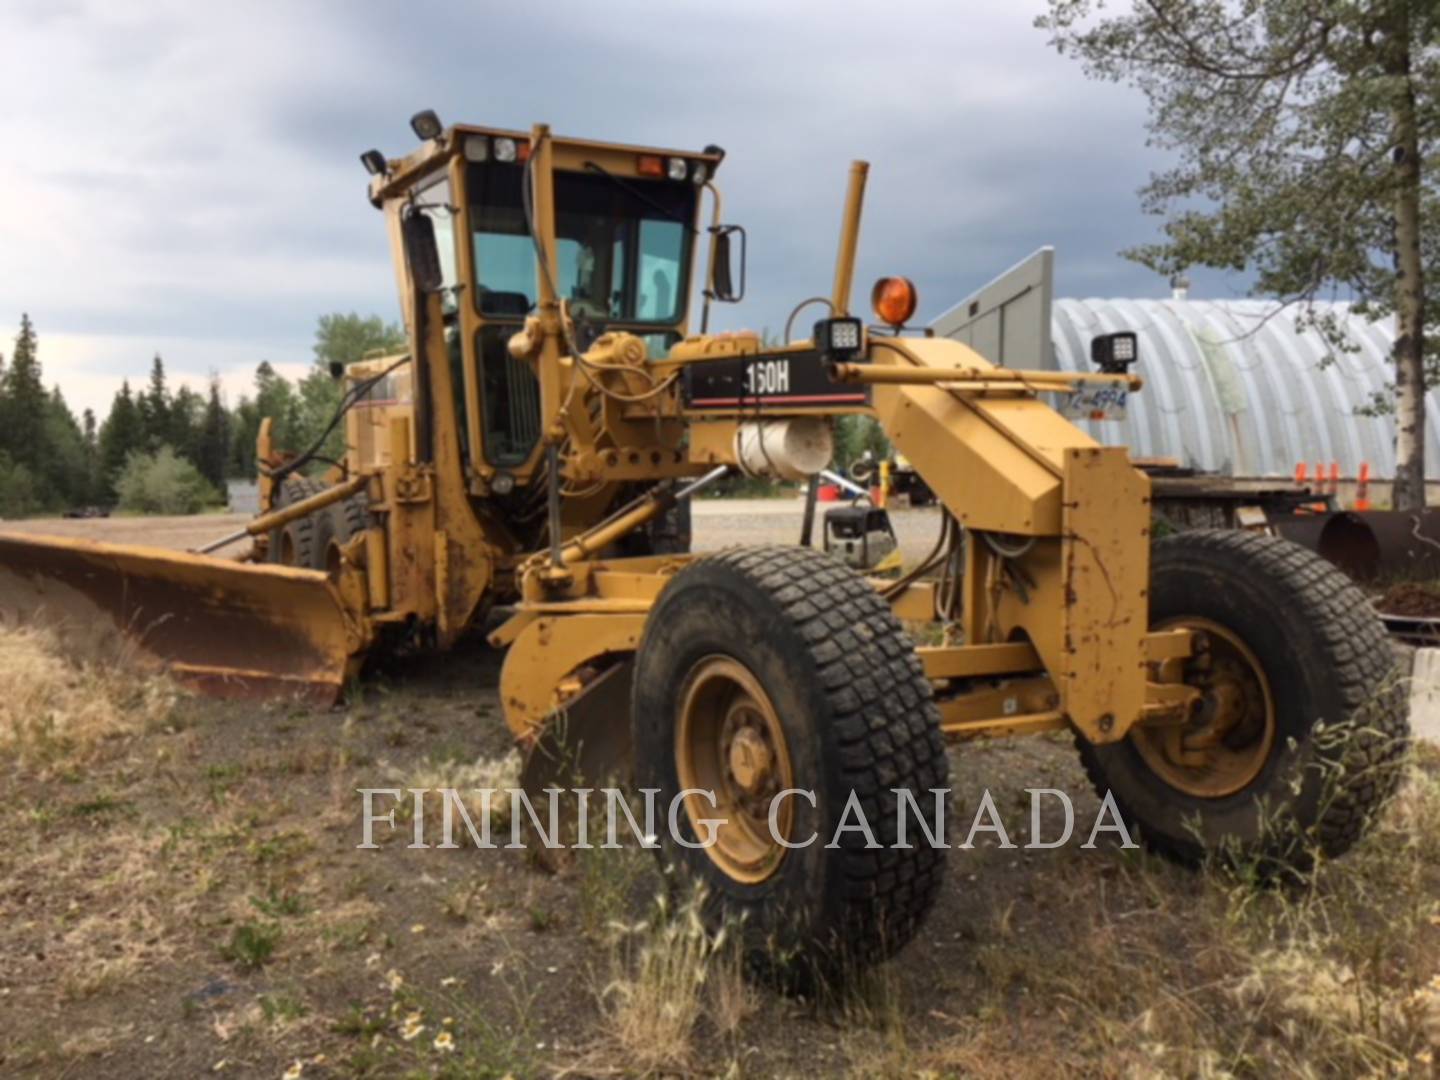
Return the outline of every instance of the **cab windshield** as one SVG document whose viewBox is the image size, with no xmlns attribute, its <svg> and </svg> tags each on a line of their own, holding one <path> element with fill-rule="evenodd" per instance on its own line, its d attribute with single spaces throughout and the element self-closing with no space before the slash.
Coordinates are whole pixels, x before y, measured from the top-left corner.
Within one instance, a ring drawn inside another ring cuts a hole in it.
<svg viewBox="0 0 1440 1080">
<path fill-rule="evenodd" d="M 684 182 L 614 178 L 600 172 L 556 172 L 555 179 L 557 265 L 553 268 L 557 293 L 575 316 L 605 323 L 673 324 L 683 318 L 696 195 L 694 186 Z M 526 226 L 521 194 L 526 171 L 521 166 L 490 163 L 468 167 L 468 192 L 480 314 L 492 318 L 522 318 L 536 303 L 536 254 Z"/>
</svg>

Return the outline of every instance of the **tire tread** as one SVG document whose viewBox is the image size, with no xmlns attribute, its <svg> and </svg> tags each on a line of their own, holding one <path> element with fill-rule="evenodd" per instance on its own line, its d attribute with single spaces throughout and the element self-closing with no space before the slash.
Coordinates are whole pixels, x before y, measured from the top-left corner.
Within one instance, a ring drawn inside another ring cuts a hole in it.
<svg viewBox="0 0 1440 1080">
<path fill-rule="evenodd" d="M 1279 537 L 1236 530 L 1190 530 L 1156 541 L 1152 550 L 1152 574 L 1168 561 L 1205 551 L 1242 561 L 1277 584 L 1285 594 L 1294 616 L 1320 633 L 1322 652 L 1333 662 L 1343 716 L 1326 726 L 1344 732 L 1316 751 L 1324 766 L 1335 768 L 1340 779 L 1314 827 L 1314 839 L 1326 856 L 1335 857 L 1352 847 L 1397 787 L 1401 770 L 1397 766 L 1407 749 L 1409 728 L 1403 681 L 1398 674 L 1394 647 L 1363 592 L 1335 566 L 1309 550 Z M 1098 794 L 1108 789 L 1102 766 L 1085 739 L 1077 735 L 1082 761 Z M 1146 842 L 1163 854 L 1182 861 L 1191 861 L 1190 853 L 1160 835 L 1149 835 Z"/>
<path fill-rule="evenodd" d="M 833 928 L 844 940 L 847 962 L 869 963 L 890 955 L 914 937 L 939 893 L 945 854 L 911 831 L 909 849 L 892 848 L 897 818 L 895 788 L 911 788 L 923 819 L 934 828 L 930 789 L 946 788 L 950 769 L 932 690 L 911 640 L 883 598 L 867 581 L 826 553 L 803 547 L 777 545 L 733 548 L 696 561 L 692 566 L 714 561 L 732 566 L 767 594 L 806 645 L 829 705 L 843 788 L 854 791 L 881 848 L 867 848 L 862 836 L 847 832 L 840 839 L 839 851 L 846 926 Z M 676 575 L 672 587 L 682 584 L 688 568 Z"/>
</svg>

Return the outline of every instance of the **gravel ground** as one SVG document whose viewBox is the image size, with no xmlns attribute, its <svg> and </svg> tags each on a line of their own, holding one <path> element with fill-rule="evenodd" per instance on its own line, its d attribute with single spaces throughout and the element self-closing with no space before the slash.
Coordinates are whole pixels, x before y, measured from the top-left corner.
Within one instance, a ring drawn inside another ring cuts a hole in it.
<svg viewBox="0 0 1440 1080">
<path fill-rule="evenodd" d="M 19 521 L 0 521 L 0 533 L 54 536 L 188 550 L 242 529 L 249 515 L 224 513 L 187 516 L 119 516 L 90 519 L 41 518 Z M 216 553 L 223 556 L 236 555 L 246 547 L 243 541 Z"/>
<path fill-rule="evenodd" d="M 693 513 L 694 550 L 710 551 L 741 544 L 797 543 L 800 535 L 804 505 L 803 498 L 771 499 L 708 499 L 696 501 Z M 894 507 L 890 514 L 906 565 L 912 565 L 928 554 L 934 544 L 940 525 L 940 510 L 934 506 L 921 509 Z M 818 505 L 814 543 L 819 546 L 823 533 L 823 516 L 826 510 L 844 504 L 822 503 Z"/>
<path fill-rule="evenodd" d="M 0 523 L 0 531 L 87 539 L 188 550 L 242 528 L 248 516 L 237 514 L 207 514 L 187 517 L 118 517 L 79 520 L 52 518 Z M 776 498 L 772 499 L 700 499 L 695 504 L 693 522 L 695 551 L 712 551 L 739 544 L 798 543 L 804 505 L 803 498 Z M 890 512 L 907 566 L 930 552 L 941 521 L 938 508 L 911 509 L 899 506 Z M 822 502 L 817 511 L 816 542 L 820 543 L 824 511 L 839 504 Z M 244 547 L 243 542 L 217 553 L 223 556 L 237 555 Z"/>
</svg>

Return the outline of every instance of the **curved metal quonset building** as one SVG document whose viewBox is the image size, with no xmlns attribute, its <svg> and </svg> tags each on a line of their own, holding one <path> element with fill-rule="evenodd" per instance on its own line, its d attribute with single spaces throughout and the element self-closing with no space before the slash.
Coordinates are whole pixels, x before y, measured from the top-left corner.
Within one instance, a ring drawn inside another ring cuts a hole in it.
<svg viewBox="0 0 1440 1080">
<path fill-rule="evenodd" d="M 1125 421 L 1082 424 L 1103 443 L 1129 444 L 1138 456 L 1176 458 L 1185 466 L 1238 476 L 1292 477 L 1298 463 L 1339 463 L 1341 475 L 1352 478 L 1363 461 L 1377 480 L 1394 473 L 1394 420 L 1390 416 L 1366 417 L 1355 412 L 1390 384 L 1393 322 L 1373 323 L 1350 313 L 1348 304 L 1326 305 L 1341 320 L 1356 351 L 1334 353 L 1316 330 L 1300 328 L 1301 309 L 1262 301 L 1056 299 L 1051 310 L 1053 361 L 1064 371 L 1090 371 L 1090 340 L 1097 334 L 1128 329 L 1138 333 L 1140 359 L 1135 370 L 1145 378 L 1144 391 L 1132 396 Z M 1440 391 L 1427 396 L 1427 475 L 1440 475 Z"/>
</svg>

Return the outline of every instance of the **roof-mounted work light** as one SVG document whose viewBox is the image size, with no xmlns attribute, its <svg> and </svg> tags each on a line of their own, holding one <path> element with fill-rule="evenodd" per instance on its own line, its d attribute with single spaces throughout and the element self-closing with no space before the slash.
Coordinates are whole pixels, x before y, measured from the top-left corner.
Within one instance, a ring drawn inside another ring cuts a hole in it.
<svg viewBox="0 0 1440 1080">
<path fill-rule="evenodd" d="M 428 109 L 415 113 L 410 120 L 410 125 L 416 137 L 423 141 L 427 141 L 438 138 L 443 130 L 443 126 L 435 111 Z"/>
<path fill-rule="evenodd" d="M 370 175 L 376 176 L 385 174 L 388 166 L 384 156 L 378 149 L 369 149 L 360 155 L 360 160 Z"/>
</svg>

